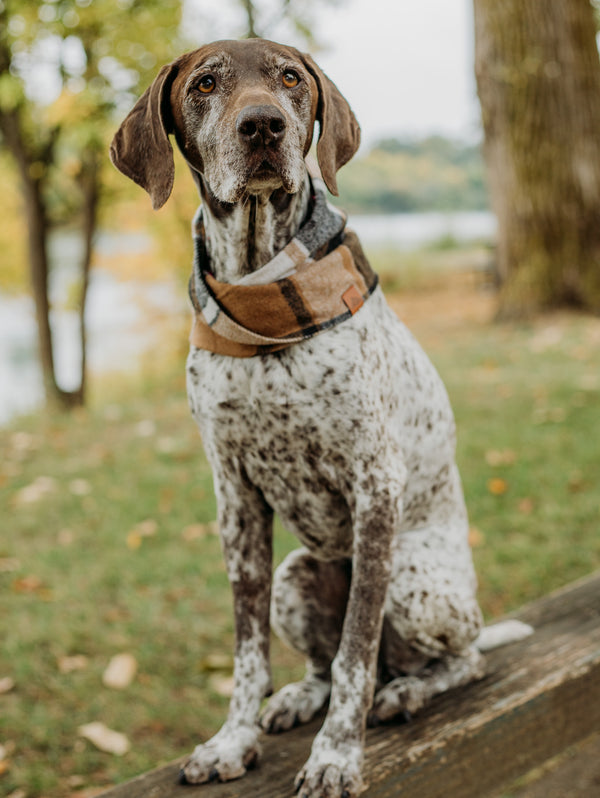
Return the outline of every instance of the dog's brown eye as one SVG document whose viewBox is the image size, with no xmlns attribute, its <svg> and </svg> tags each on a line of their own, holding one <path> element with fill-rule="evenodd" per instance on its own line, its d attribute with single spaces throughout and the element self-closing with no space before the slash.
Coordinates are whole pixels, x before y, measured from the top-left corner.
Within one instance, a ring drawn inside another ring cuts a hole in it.
<svg viewBox="0 0 600 798">
<path fill-rule="evenodd" d="M 207 94 L 212 92 L 214 90 L 216 83 L 214 78 L 210 75 L 206 75 L 200 79 L 197 85 L 200 92 Z"/>
<path fill-rule="evenodd" d="M 300 81 L 300 77 L 294 70 L 288 70 L 283 73 L 282 80 L 283 84 L 288 88 L 293 88 L 298 85 Z"/>
</svg>

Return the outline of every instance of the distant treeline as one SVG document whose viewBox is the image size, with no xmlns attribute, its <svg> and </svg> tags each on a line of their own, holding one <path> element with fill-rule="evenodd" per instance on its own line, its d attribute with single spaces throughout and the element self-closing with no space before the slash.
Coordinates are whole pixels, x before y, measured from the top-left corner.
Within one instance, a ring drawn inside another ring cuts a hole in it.
<svg viewBox="0 0 600 798">
<path fill-rule="evenodd" d="M 482 155 L 479 146 L 436 136 L 418 140 L 398 139 L 384 139 L 377 143 L 366 155 L 357 157 L 341 170 L 338 176 L 340 195 L 338 203 L 352 213 L 387 213 L 434 210 L 444 211 L 485 209 L 489 208 Z"/>
</svg>

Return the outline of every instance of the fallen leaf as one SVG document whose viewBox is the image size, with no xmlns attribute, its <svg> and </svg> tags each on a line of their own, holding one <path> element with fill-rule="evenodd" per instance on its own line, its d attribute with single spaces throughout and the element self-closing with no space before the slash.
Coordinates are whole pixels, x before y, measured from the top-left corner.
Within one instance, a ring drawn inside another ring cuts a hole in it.
<svg viewBox="0 0 600 798">
<path fill-rule="evenodd" d="M 182 536 L 186 541 L 190 541 L 203 538 L 212 535 L 219 535 L 219 527 L 217 521 L 213 521 L 206 524 L 201 523 L 197 523 L 186 526 L 182 531 Z"/>
<path fill-rule="evenodd" d="M 505 480 L 501 478 L 496 477 L 488 480 L 487 485 L 489 492 L 495 496 L 499 496 L 505 494 L 508 489 L 508 484 Z"/>
<path fill-rule="evenodd" d="M 14 680 L 10 677 L 2 677 L 0 680 L 0 695 L 5 694 L 9 692 L 14 689 L 15 685 Z"/>
<path fill-rule="evenodd" d="M 505 465 L 511 465 L 516 462 L 517 456 L 514 450 L 506 449 L 504 450 L 490 450 L 485 453 L 485 460 L 488 465 L 494 467 Z"/>
<path fill-rule="evenodd" d="M 103 674 L 102 681 L 105 686 L 114 689 L 124 689 L 130 685 L 134 678 L 137 671 L 137 662 L 134 656 L 128 652 L 113 656 Z"/>
<path fill-rule="evenodd" d="M 58 659 L 58 667 L 61 674 L 66 674 L 87 668 L 89 661 L 85 655 L 73 655 L 71 656 L 63 656 Z"/>
<path fill-rule="evenodd" d="M 153 519 L 147 519 L 136 525 L 136 529 L 142 537 L 146 537 L 155 535 L 158 529 L 158 523 Z"/>
<path fill-rule="evenodd" d="M 142 543 L 142 537 L 138 531 L 135 529 L 128 533 L 126 540 L 127 547 L 131 550 L 136 550 L 140 548 Z"/>
<path fill-rule="evenodd" d="M 158 529 L 158 523 L 153 519 L 147 519 L 135 525 L 135 527 L 128 533 L 126 540 L 127 546 L 132 550 L 139 549 L 142 543 L 142 538 L 154 536 Z"/>
<path fill-rule="evenodd" d="M 35 503 L 55 491 L 57 486 L 56 480 L 48 476 L 39 476 L 34 481 L 17 492 L 14 499 L 15 506 L 22 506 Z"/>
<path fill-rule="evenodd" d="M 8 573 L 20 570 L 21 566 L 20 561 L 16 558 L 9 558 L 0 558 L 0 573 Z"/>
<path fill-rule="evenodd" d="M 130 750 L 130 743 L 126 735 L 108 728 L 101 722 L 97 721 L 80 726 L 78 730 L 79 735 L 90 742 L 97 748 L 102 751 L 113 754 L 117 756 L 122 756 Z"/>
<path fill-rule="evenodd" d="M 2 776 L 8 772 L 9 770 L 9 762 L 6 760 L 1 760 L 0 763 L 0 776 Z"/>
<path fill-rule="evenodd" d="M 534 503 L 532 499 L 527 496 L 519 501 L 518 506 L 518 510 L 522 513 L 526 515 L 531 514 L 534 508 Z"/>
<path fill-rule="evenodd" d="M 34 593 L 40 591 L 43 587 L 43 583 L 41 579 L 34 575 L 26 575 L 13 581 L 13 590 L 18 593 Z"/>
<path fill-rule="evenodd" d="M 158 439 L 156 443 L 156 449 L 158 453 L 165 454 L 171 454 L 175 452 L 178 446 L 177 440 L 174 438 L 165 436 Z"/>
<path fill-rule="evenodd" d="M 90 483 L 86 480 L 82 478 L 72 480 L 69 484 L 69 489 L 72 494 L 76 496 L 84 496 L 90 494 L 92 491 L 92 487 Z"/>
<path fill-rule="evenodd" d="M 16 791 L 10 793 L 7 797 L 8 798 L 27 798 L 27 795 L 25 791 L 21 789 L 14 790 Z"/>
<path fill-rule="evenodd" d="M 149 419 L 140 421 L 135 428 L 136 434 L 140 437 L 151 437 L 155 435 L 156 431 L 156 426 L 155 422 Z"/>
<path fill-rule="evenodd" d="M 481 546 L 485 541 L 484 535 L 478 528 L 474 527 L 470 527 L 468 536 L 468 540 L 470 547 L 475 548 Z"/>
<path fill-rule="evenodd" d="M 216 675 L 211 677 L 209 681 L 212 688 L 216 693 L 224 697 L 229 698 L 232 696 L 234 687 L 234 676 L 218 676 Z"/>
</svg>

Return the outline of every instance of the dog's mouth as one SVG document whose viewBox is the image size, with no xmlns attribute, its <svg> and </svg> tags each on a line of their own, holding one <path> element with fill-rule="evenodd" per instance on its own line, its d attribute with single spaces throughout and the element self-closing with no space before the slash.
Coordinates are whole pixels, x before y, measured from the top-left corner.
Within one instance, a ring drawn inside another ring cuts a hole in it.
<svg viewBox="0 0 600 798">
<path fill-rule="evenodd" d="M 293 186 L 290 182 L 288 176 L 289 170 L 285 168 L 280 158 L 276 158 L 271 154 L 267 154 L 263 153 L 256 159 L 254 164 L 249 164 L 246 187 L 250 191 L 258 191 L 268 189 L 273 189 L 282 187 L 287 191 L 293 190 Z"/>
</svg>

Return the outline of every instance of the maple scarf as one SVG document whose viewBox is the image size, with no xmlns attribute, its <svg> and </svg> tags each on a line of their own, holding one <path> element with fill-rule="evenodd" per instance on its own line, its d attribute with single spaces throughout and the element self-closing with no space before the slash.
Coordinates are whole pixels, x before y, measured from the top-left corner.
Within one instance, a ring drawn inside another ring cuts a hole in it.
<svg viewBox="0 0 600 798">
<path fill-rule="evenodd" d="M 345 229 L 346 216 L 327 202 L 325 187 L 320 178 L 312 177 L 312 211 L 294 238 L 267 264 L 233 284 L 217 281 L 211 273 L 205 242 L 201 207 L 194 218 L 194 268 L 190 283 L 190 295 L 196 313 L 189 341 L 195 346 L 216 353 L 238 357 L 249 357 L 278 350 L 307 339 L 348 319 L 362 306 L 377 286 L 378 278 L 371 268 L 354 233 Z"/>
</svg>

